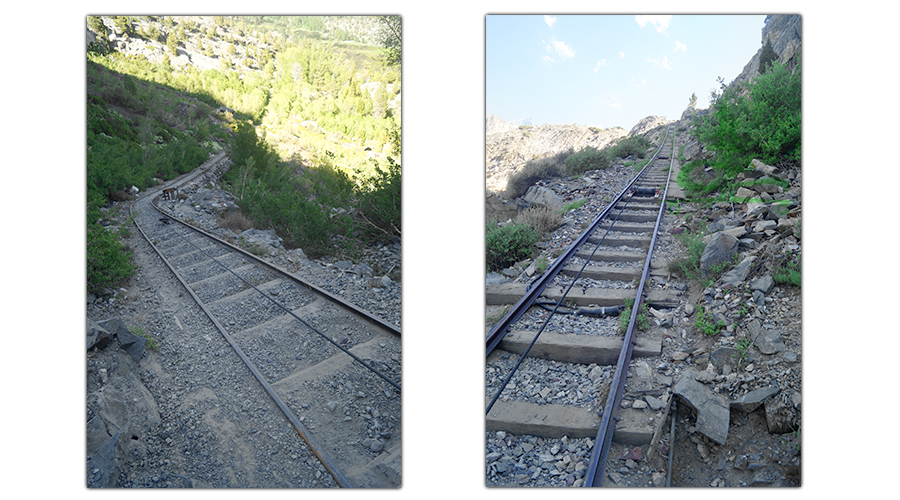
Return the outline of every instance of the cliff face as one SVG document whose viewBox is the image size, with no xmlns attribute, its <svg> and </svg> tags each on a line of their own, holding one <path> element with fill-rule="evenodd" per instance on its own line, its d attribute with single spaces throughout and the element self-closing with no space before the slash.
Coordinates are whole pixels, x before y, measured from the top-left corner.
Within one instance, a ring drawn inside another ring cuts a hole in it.
<svg viewBox="0 0 900 500">
<path fill-rule="evenodd" d="M 789 70 L 793 70 L 800 62 L 802 34 L 802 18 L 798 15 L 771 15 L 766 18 L 765 25 L 761 31 L 761 47 L 744 68 L 740 75 L 735 78 L 735 82 L 749 82 L 759 74 L 759 61 L 763 46 L 768 38 L 775 53 L 779 56 L 778 60 L 787 66 Z"/>
</svg>

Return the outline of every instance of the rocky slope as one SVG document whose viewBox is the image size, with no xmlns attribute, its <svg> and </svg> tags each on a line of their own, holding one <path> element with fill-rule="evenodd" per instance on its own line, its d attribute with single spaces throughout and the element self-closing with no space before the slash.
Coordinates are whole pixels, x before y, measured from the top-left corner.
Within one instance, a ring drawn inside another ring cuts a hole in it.
<svg viewBox="0 0 900 500">
<path fill-rule="evenodd" d="M 620 138 L 625 137 L 627 133 L 622 127 L 602 130 L 578 125 L 544 125 L 529 127 L 519 127 L 514 124 L 504 121 L 495 116 L 486 118 L 486 140 L 485 144 L 486 162 L 486 189 L 497 194 L 505 190 L 510 175 L 530 160 L 552 155 L 568 148 L 579 150 L 589 146 L 600 149 Z"/>
<path fill-rule="evenodd" d="M 758 486 L 797 486 L 801 485 L 802 300 L 800 288 L 773 279 L 784 270 L 785 263 L 801 254 L 801 171 L 795 166 L 774 167 L 756 162 L 745 176 L 748 203 L 699 203 L 683 201 L 667 209 L 654 257 L 671 262 L 685 255 L 680 234 L 697 234 L 709 249 L 726 241 L 732 269 L 705 283 L 674 273 L 664 279 L 654 278 L 653 286 L 665 286 L 684 291 L 679 307 L 660 312 L 650 319 L 650 329 L 639 334 L 664 339 L 660 358 L 632 360 L 630 382 L 645 376 L 670 388 L 663 398 L 679 397 L 672 485 L 693 487 Z M 591 439 L 554 439 L 490 431 L 486 433 L 486 480 L 491 486 L 580 486 L 594 444 Z M 589 180 L 601 181 L 610 191 L 629 179 L 619 166 L 573 179 L 555 179 L 541 184 L 561 199 L 588 198 L 586 206 L 565 215 L 562 226 L 546 236 L 538 246 L 545 253 L 554 254 L 571 243 L 602 203 Z M 636 447 L 613 443 L 605 484 L 618 487 L 664 486 L 667 467 L 657 458 L 649 459 L 649 446 Z M 524 364 L 516 380 L 531 380 L 512 392 L 528 398 L 548 386 L 550 394 L 576 394 L 544 377 L 548 369 L 561 370 L 558 364 L 532 360 Z M 616 322 L 589 321 L 562 316 L 547 330 L 593 336 L 617 328 Z M 510 268 L 487 276 L 487 284 L 518 280 L 526 282 L 534 277 L 532 261 L 523 261 Z M 526 315 L 522 329 L 537 329 L 548 313 L 537 308 Z M 709 409 L 697 400 L 709 401 L 728 409 L 711 430 Z M 585 373 L 575 372 L 555 375 L 558 380 L 582 380 Z M 702 269 L 713 268 L 712 252 L 703 252 Z M 622 405 L 647 407 L 650 398 L 637 398 Z M 495 306 L 486 308 L 486 318 L 500 318 Z M 669 444 L 667 426 L 660 451 L 666 454 Z M 767 177 L 789 184 L 786 188 L 761 180 Z M 675 146 L 685 145 L 690 139 L 682 133 Z M 651 405 L 661 423 L 669 424 Z"/>
<path fill-rule="evenodd" d="M 663 337 L 663 352 L 659 359 L 632 361 L 631 382 L 645 375 L 671 388 L 666 397 L 678 396 L 677 430 L 674 443 L 668 443 L 668 426 L 658 451 L 664 455 L 674 446 L 673 487 L 801 486 L 802 358 L 802 297 L 800 287 L 784 280 L 787 268 L 799 271 L 802 252 L 802 170 L 795 164 L 767 165 L 754 161 L 737 180 L 741 186 L 728 203 L 680 201 L 669 205 L 655 255 L 671 262 L 686 255 L 680 235 L 689 234 L 699 237 L 704 249 L 700 262 L 704 280 L 690 279 L 672 271 L 664 284 L 684 291 L 680 306 L 653 317 L 648 333 Z M 486 481 L 493 486 L 580 486 L 594 444 L 591 439 L 554 439 L 486 431 Z M 650 456 L 649 446 L 634 447 L 613 443 L 604 484 L 618 487 L 665 486 L 667 465 Z M 539 243 L 542 252 L 567 246 L 596 205 L 595 193 L 584 190 L 587 179 L 598 174 L 612 186 L 625 179 L 610 178 L 610 171 L 588 172 L 583 179 L 556 179 L 543 185 L 565 200 L 589 196 L 584 215 L 577 210 L 565 215 L 563 225 Z M 800 16 L 769 16 L 761 41 L 769 37 L 782 63 L 797 64 L 800 51 Z M 676 145 L 686 161 L 701 153 L 701 145 L 690 136 L 692 110 L 685 112 L 679 124 Z M 526 260 L 513 267 L 487 276 L 487 283 L 532 279 L 533 264 Z M 712 272 L 715 248 L 726 248 L 727 272 Z M 735 81 L 744 81 L 758 75 L 758 52 Z M 577 334 L 592 334 L 588 327 L 563 317 L 564 327 Z M 534 362 L 535 367 L 523 377 L 542 382 L 547 369 Z M 647 397 L 623 402 L 623 406 L 651 406 Z M 713 406 L 726 409 L 711 431 Z M 523 385 L 521 391 L 542 390 L 537 382 Z M 528 313 L 543 322 L 545 311 Z M 550 394 L 568 394 L 561 388 L 551 387 Z M 485 318 L 500 317 L 488 306 Z M 673 177 L 682 164 L 674 158 Z M 573 381 L 584 374 L 571 373 Z"/>
</svg>

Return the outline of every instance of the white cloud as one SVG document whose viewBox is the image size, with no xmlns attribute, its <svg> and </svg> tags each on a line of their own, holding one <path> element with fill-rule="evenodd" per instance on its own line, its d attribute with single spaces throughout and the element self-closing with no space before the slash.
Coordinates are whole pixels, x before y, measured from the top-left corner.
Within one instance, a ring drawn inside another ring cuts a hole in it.
<svg viewBox="0 0 900 500">
<path fill-rule="evenodd" d="M 675 49 L 673 51 L 681 50 L 686 52 L 687 50 L 687 46 L 679 41 L 676 41 L 675 45 Z"/>
<path fill-rule="evenodd" d="M 672 70 L 672 68 L 668 59 L 667 56 L 664 55 L 662 60 L 653 59 L 648 57 L 647 61 L 662 69 Z"/>
<path fill-rule="evenodd" d="M 606 105 L 615 109 L 618 109 L 622 107 L 621 101 L 618 97 L 614 96 L 607 96 L 608 98 L 603 101 L 602 104 Z"/>
<path fill-rule="evenodd" d="M 635 19 L 639 26 L 642 28 L 649 23 L 654 25 L 658 33 L 664 33 L 667 28 L 672 17 L 671 15 L 636 15 Z"/>
<path fill-rule="evenodd" d="M 552 28 L 554 23 L 557 21 L 557 18 L 552 16 L 547 15 L 543 15 L 544 19 L 547 25 Z"/>
<path fill-rule="evenodd" d="M 568 45 L 564 42 L 558 41 L 554 38 L 551 42 L 552 46 L 556 53 L 564 59 L 570 58 L 575 56 L 575 51 Z"/>
<path fill-rule="evenodd" d="M 608 64 L 605 59 L 602 59 L 597 62 L 595 66 L 593 71 L 594 73 L 598 73 L 600 67 L 608 65 Z"/>
<path fill-rule="evenodd" d="M 636 82 L 634 78 L 632 78 L 632 86 L 636 88 L 640 88 L 646 85 L 647 81 L 645 76 L 641 82 Z"/>
<path fill-rule="evenodd" d="M 620 51 L 619 54 L 621 58 L 624 58 L 625 57 L 625 53 L 624 51 Z"/>
</svg>

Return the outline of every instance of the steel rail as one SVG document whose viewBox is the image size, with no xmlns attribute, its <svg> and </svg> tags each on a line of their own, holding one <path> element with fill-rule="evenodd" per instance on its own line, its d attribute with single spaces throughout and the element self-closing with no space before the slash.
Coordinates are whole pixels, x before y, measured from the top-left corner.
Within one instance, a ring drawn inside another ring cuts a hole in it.
<svg viewBox="0 0 900 500">
<path fill-rule="evenodd" d="M 585 261 L 570 283 L 554 306 L 546 320 L 542 323 L 541 327 L 528 346 L 520 355 L 516 363 L 512 368 L 505 379 L 502 383 L 489 403 L 486 410 L 486 415 L 489 414 L 492 408 L 518 369 L 545 329 L 550 323 L 556 314 L 558 309 L 565 300 L 568 294 L 592 259 L 595 254 L 611 231 L 633 197 L 630 197 L 620 209 L 615 218 L 594 247 L 590 255 Z"/>
<path fill-rule="evenodd" d="M 338 467 L 334 460 L 326 453 L 324 448 L 294 414 L 275 391 L 255 365 L 241 349 L 221 324 L 199 298 L 173 266 L 147 236 L 138 222 L 134 220 L 135 225 L 144 238 L 175 276 L 182 285 L 212 322 L 216 328 L 251 372 L 267 394 L 281 411 L 323 465 L 341 487 L 352 488 L 353 486 L 349 479 Z"/>
<path fill-rule="evenodd" d="M 186 227 L 211 239 L 230 250 L 238 253 L 249 260 L 261 265 L 286 278 L 302 285 L 352 313 L 362 317 L 369 322 L 397 336 L 401 336 L 401 329 L 367 310 L 346 301 L 326 290 L 270 263 L 242 249 L 227 242 L 204 230 L 194 226 L 182 220 L 155 204 L 159 196 L 156 196 L 151 202 L 152 206 L 159 212 Z"/>
<path fill-rule="evenodd" d="M 546 287 L 555 277 L 583 244 L 588 240 L 600 223 L 614 208 L 631 188 L 649 169 L 665 145 L 669 132 L 668 126 L 665 137 L 657 150 L 638 175 L 634 177 L 594 219 L 591 224 L 554 262 L 534 285 L 528 288 L 525 294 L 505 316 L 496 324 L 492 327 L 486 337 L 486 356 L 490 355 L 506 334 L 543 292 Z"/>
<path fill-rule="evenodd" d="M 659 210 L 649 248 L 633 305 L 622 349 L 619 356 L 615 373 L 595 440 L 590 462 L 585 476 L 584 487 L 602 487 L 603 477 L 615 426 L 614 422 L 618 420 L 618 409 L 624 394 L 624 386 L 635 343 L 636 344 L 634 327 L 643 298 L 645 285 L 650 272 L 651 260 L 665 208 L 665 202 L 671 176 L 672 167 L 674 163 L 674 155 L 672 155 L 666 181 L 666 187 L 661 197 Z"/>
<path fill-rule="evenodd" d="M 668 463 L 666 479 L 666 487 L 671 487 L 671 480 L 672 468 L 674 457 L 675 429 L 678 407 L 673 394 L 671 404 L 673 408 L 671 415 L 672 420 L 671 422 L 669 442 L 668 459 Z"/>
<path fill-rule="evenodd" d="M 201 253 L 237 278 L 298 321 L 303 325 L 330 343 L 339 350 L 353 359 L 395 388 L 398 392 L 401 391 L 400 386 L 396 383 L 370 365 L 326 335 L 300 317 L 269 295 L 265 293 L 222 263 L 214 257 L 210 255 L 194 243 L 189 240 L 182 234 L 176 232 L 186 243 L 194 247 Z"/>
</svg>

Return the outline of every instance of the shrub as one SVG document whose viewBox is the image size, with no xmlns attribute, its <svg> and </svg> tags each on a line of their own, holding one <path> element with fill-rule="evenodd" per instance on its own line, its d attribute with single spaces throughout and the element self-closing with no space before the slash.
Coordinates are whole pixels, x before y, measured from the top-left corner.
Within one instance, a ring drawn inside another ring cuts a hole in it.
<svg viewBox="0 0 900 500">
<path fill-rule="evenodd" d="M 252 228 L 252 222 L 240 212 L 231 212 L 224 216 L 221 221 L 220 225 L 229 229 L 235 230 L 238 232 L 242 232 Z"/>
<path fill-rule="evenodd" d="M 528 257 L 531 253 L 531 246 L 538 240 L 539 235 L 535 229 L 524 223 L 514 223 L 503 226 L 492 225 L 487 228 L 486 235 L 486 263 L 489 271 L 498 271 L 507 267 L 518 261 Z"/>
<path fill-rule="evenodd" d="M 613 158 L 625 158 L 629 156 L 635 156 L 642 159 L 646 156 L 647 149 L 651 147 L 652 143 L 644 137 L 639 135 L 634 135 L 620 140 L 613 146 L 609 150 L 609 155 Z"/>
<path fill-rule="evenodd" d="M 592 147 L 587 147 L 579 151 L 568 156 L 564 162 L 567 173 L 571 175 L 580 175 L 587 171 L 608 168 L 610 165 L 610 154 L 604 150 L 602 151 Z"/>
<path fill-rule="evenodd" d="M 680 275 L 687 279 L 692 279 L 699 280 L 701 277 L 700 262 L 705 246 L 703 242 L 704 229 L 699 229 L 694 232 L 686 232 L 675 237 L 685 248 L 685 256 L 668 263 L 668 270 L 674 274 Z"/>
<path fill-rule="evenodd" d="M 696 119 L 698 139 L 710 150 L 716 153 L 716 169 L 727 178 L 732 178 L 746 167 L 752 159 L 758 158 L 768 164 L 773 164 L 783 160 L 800 160 L 801 148 L 801 73 L 799 64 L 795 73 L 791 74 L 784 65 L 776 62 L 749 84 L 726 87 L 722 82 L 720 92 L 711 92 L 712 112 Z"/>
<path fill-rule="evenodd" d="M 359 190 L 357 205 L 357 216 L 363 236 L 367 239 L 384 239 L 401 235 L 402 211 L 401 194 L 401 167 L 389 156 L 387 169 L 382 169 L 380 165 L 375 164 L 376 173 L 363 182 L 364 187 Z"/>
<path fill-rule="evenodd" d="M 714 191 L 720 187 L 723 179 L 721 173 L 717 172 L 712 175 L 706 174 L 707 161 L 702 159 L 696 159 L 688 162 L 680 169 L 676 178 L 677 184 L 686 191 L 694 195 L 705 195 Z"/>
<path fill-rule="evenodd" d="M 560 213 L 545 206 L 533 206 L 523 211 L 515 217 L 515 222 L 528 225 L 534 229 L 539 235 L 551 232 L 557 228 L 562 224 L 562 217 Z"/>
<path fill-rule="evenodd" d="M 86 260 L 87 264 L 87 286 L 90 293 L 100 292 L 105 288 L 114 286 L 124 281 L 133 274 L 135 267 L 132 261 L 132 251 L 119 238 L 125 234 L 127 224 L 123 225 L 118 231 L 110 231 L 97 222 L 102 216 L 98 199 L 94 197 L 88 205 L 87 214 Z"/>
<path fill-rule="evenodd" d="M 572 149 L 570 148 L 550 156 L 538 159 L 528 161 L 522 168 L 509 177 L 506 190 L 506 197 L 512 199 L 523 195 L 531 185 L 540 180 L 550 177 L 560 176 L 563 175 L 563 165 L 565 161 L 572 153 Z"/>
</svg>

